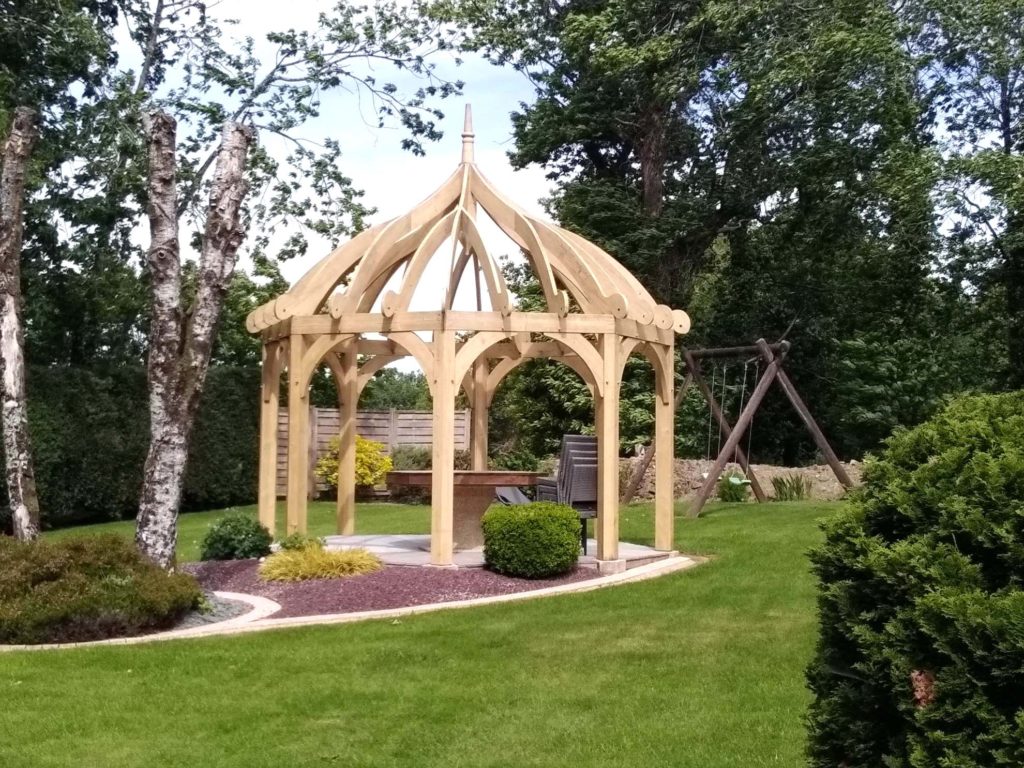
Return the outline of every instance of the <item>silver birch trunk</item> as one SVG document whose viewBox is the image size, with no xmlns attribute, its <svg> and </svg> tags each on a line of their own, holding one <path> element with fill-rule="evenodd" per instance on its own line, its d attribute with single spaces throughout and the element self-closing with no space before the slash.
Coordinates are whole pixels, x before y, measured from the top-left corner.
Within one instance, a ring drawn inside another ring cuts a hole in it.
<svg viewBox="0 0 1024 768">
<path fill-rule="evenodd" d="M 208 368 L 223 303 L 236 263 L 238 249 L 244 237 L 240 219 L 247 187 L 244 176 L 247 154 L 254 135 L 250 129 L 237 123 L 226 123 L 217 157 L 203 238 L 194 304 L 186 319 L 182 307 L 174 119 L 160 111 L 147 114 L 145 125 L 149 149 L 148 213 L 152 239 L 146 258 L 150 272 L 152 307 L 149 337 L 148 377 L 151 439 L 146 461 L 136 531 L 136 543 L 142 553 L 164 568 L 174 567 L 178 516 L 192 428 Z"/>
<path fill-rule="evenodd" d="M 39 533 L 39 509 L 28 426 L 25 375 L 24 336 L 22 322 L 22 299 L 20 281 L 20 264 L 23 230 L 23 213 L 27 167 L 32 150 L 39 136 L 34 110 L 22 107 L 15 110 L 11 132 L 3 147 L 2 168 L 0 175 L 0 397 L 2 401 L 2 427 L 7 485 L 15 537 L 24 540 L 35 539 Z"/>
</svg>

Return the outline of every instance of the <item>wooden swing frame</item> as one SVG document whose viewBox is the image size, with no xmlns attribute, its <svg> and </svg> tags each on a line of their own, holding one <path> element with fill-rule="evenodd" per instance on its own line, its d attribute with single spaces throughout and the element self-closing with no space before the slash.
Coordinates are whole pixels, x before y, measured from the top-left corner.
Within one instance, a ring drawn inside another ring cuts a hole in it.
<svg viewBox="0 0 1024 768">
<path fill-rule="evenodd" d="M 854 484 L 784 368 L 784 362 L 791 345 L 786 341 L 770 344 L 759 338 L 754 345 L 687 350 L 680 348 L 686 372 L 683 381 L 676 391 L 673 411 L 678 408 L 691 385 L 695 385 L 707 404 L 710 411 L 726 439 L 687 513 L 690 518 L 699 516 L 729 461 L 734 460 L 745 468 L 745 473 L 755 497 L 759 503 L 768 499 L 750 465 L 749 458 L 741 448 L 741 443 L 772 384 L 777 381 L 839 482 L 846 488 L 852 488 Z M 703 375 L 700 361 L 747 357 L 756 356 L 765 366 L 735 424 L 730 423 Z M 645 474 L 656 454 L 657 446 L 652 445 L 637 466 L 622 499 L 626 504 L 634 497 Z"/>
</svg>

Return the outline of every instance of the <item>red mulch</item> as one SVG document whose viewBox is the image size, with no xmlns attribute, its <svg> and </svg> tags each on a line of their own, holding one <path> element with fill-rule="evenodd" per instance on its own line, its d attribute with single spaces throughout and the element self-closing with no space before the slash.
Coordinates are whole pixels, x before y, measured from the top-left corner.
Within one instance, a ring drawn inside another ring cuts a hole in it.
<svg viewBox="0 0 1024 768">
<path fill-rule="evenodd" d="M 481 568 L 466 568 L 453 570 L 418 567 L 387 566 L 379 572 L 340 579 L 313 580 L 293 583 L 263 581 L 258 577 L 256 560 L 212 561 L 186 564 L 182 569 L 196 576 L 203 589 L 259 595 L 278 602 L 282 607 L 273 617 L 305 616 L 387 609 L 523 592 L 596 578 L 597 570 L 578 567 L 566 575 L 547 580 L 527 580 L 503 576 Z"/>
</svg>

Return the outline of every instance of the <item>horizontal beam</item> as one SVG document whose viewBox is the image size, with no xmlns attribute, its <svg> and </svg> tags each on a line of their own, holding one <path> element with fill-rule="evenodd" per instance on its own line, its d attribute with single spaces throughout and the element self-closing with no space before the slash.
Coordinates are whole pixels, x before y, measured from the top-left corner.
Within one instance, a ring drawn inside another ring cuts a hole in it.
<svg viewBox="0 0 1024 768">
<path fill-rule="evenodd" d="M 746 356 L 761 355 L 761 350 L 757 344 L 741 346 L 697 349 L 689 350 L 689 354 L 696 359 L 716 359 Z M 778 354 L 784 347 L 788 348 L 788 341 L 767 345 L 773 353 Z"/>
</svg>

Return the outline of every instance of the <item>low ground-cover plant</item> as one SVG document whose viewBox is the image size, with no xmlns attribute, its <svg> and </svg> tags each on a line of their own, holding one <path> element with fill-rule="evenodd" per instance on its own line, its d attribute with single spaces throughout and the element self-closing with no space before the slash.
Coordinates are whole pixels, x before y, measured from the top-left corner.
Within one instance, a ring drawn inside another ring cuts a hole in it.
<svg viewBox="0 0 1024 768">
<path fill-rule="evenodd" d="M 717 483 L 717 495 L 720 501 L 729 503 L 742 502 L 746 501 L 748 497 L 750 483 L 742 473 L 736 472 L 726 472 L 721 475 Z"/>
<path fill-rule="evenodd" d="M 260 565 L 259 573 L 262 579 L 270 581 L 284 581 L 291 582 L 318 579 L 341 578 L 373 572 L 382 569 L 382 563 L 377 556 L 364 549 L 352 549 L 340 551 L 328 550 L 316 539 L 299 548 L 285 549 L 270 556 Z"/>
<path fill-rule="evenodd" d="M 235 514 L 223 518 L 211 525 L 202 542 L 201 556 L 202 560 L 227 560 L 256 558 L 265 556 L 271 552 L 272 535 L 254 517 L 241 514 Z"/>
<path fill-rule="evenodd" d="M 285 551 L 300 550 L 312 545 L 323 545 L 323 540 L 317 537 L 310 536 L 304 533 L 298 532 L 294 532 L 279 540 L 277 544 L 280 550 Z"/>
<path fill-rule="evenodd" d="M 498 573 L 531 579 L 551 577 L 568 572 L 575 566 L 580 550 L 580 525 L 577 513 L 570 506 L 547 502 L 491 508 L 483 517 L 484 557 L 487 566 Z"/>
<path fill-rule="evenodd" d="M 811 496 L 812 484 L 810 479 L 802 475 L 793 473 L 783 476 L 776 476 L 771 478 L 775 501 L 796 501 L 809 499 Z"/>
<path fill-rule="evenodd" d="M 1011 766 L 1024 764 L 1024 546 L 1024 391 L 996 396 L 974 396 L 957 400 L 930 421 L 892 436 L 879 456 L 866 462 L 863 488 L 855 493 L 848 509 L 826 525 L 826 543 L 813 553 L 814 568 L 820 580 L 819 603 L 821 626 L 816 655 L 807 672 L 814 698 L 809 715 L 811 765 L 821 767 Z"/>
<path fill-rule="evenodd" d="M 134 635 L 171 627 L 187 613 L 202 604 L 202 593 L 193 578 L 184 574 L 167 573 L 140 555 L 131 540 L 112 534 L 54 541 L 21 542 L 0 535 L 0 643 L 38 643 L 84 641 Z"/>
</svg>

